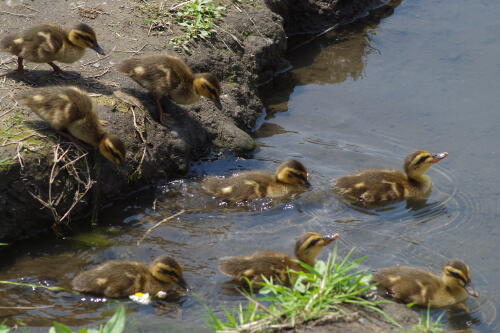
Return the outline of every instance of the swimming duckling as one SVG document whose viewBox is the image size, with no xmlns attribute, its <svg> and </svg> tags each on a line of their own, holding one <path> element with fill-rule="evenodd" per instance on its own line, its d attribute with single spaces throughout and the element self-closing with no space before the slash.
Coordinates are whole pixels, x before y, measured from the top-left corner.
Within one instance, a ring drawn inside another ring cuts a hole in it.
<svg viewBox="0 0 500 333">
<path fill-rule="evenodd" d="M 467 307 L 463 303 L 470 295 L 474 297 L 479 297 L 479 294 L 472 288 L 471 283 L 469 267 L 460 260 L 455 259 L 449 261 L 444 265 L 442 275 L 439 276 L 419 268 L 400 266 L 395 266 L 381 269 L 374 274 L 373 282 L 378 283 L 378 288 L 388 296 L 404 303 L 414 303 L 420 306 L 428 306 L 439 308 L 457 306 L 467 311 Z"/>
<path fill-rule="evenodd" d="M 425 199 L 429 196 L 432 183 L 430 177 L 424 174 L 431 165 L 440 161 L 449 155 L 447 152 L 436 154 L 432 154 L 426 151 L 421 150 L 417 150 L 408 155 L 405 159 L 404 164 L 404 172 L 392 169 L 368 169 L 352 175 L 344 176 L 336 179 L 332 181 L 333 189 L 336 193 L 344 196 L 349 199 L 366 203 L 376 203 L 390 202 L 409 198 L 416 199 Z"/>
<path fill-rule="evenodd" d="M 226 178 L 212 177 L 205 178 L 202 183 L 202 188 L 209 194 L 226 201 L 236 202 L 241 201 L 267 197 L 274 198 L 279 198 L 302 192 L 309 188 L 310 184 L 307 179 L 307 170 L 301 163 L 295 160 L 290 160 L 281 164 L 274 175 L 269 173 L 258 171 L 252 171 L 246 172 Z"/>
<path fill-rule="evenodd" d="M 183 104 L 192 104 L 198 102 L 200 96 L 204 96 L 213 102 L 218 109 L 222 109 L 222 105 L 220 100 L 221 88 L 220 84 L 216 77 L 210 73 L 198 73 L 194 74 L 187 64 L 179 57 L 168 55 L 159 55 L 139 58 L 133 58 L 125 60 L 117 66 L 117 70 L 130 77 L 140 85 L 151 92 L 155 100 L 161 123 L 165 124 L 168 118 L 161 104 L 161 97 L 167 96 L 176 103 Z"/>
<path fill-rule="evenodd" d="M 91 270 L 85 271 L 77 275 L 72 281 L 72 289 L 78 292 L 113 298 L 124 298 L 139 292 L 155 295 L 160 291 L 166 291 L 175 290 L 177 285 L 187 291 L 187 285 L 182 275 L 182 269 L 175 259 L 168 256 L 160 256 L 153 261 L 149 267 L 143 263 L 131 261 L 123 261 L 117 260 L 109 261 Z"/>
<path fill-rule="evenodd" d="M 86 48 L 90 48 L 102 55 L 106 54 L 97 42 L 94 30 L 86 24 L 81 23 L 68 31 L 59 25 L 53 24 L 46 24 L 34 27 L 22 32 L 9 35 L 2 39 L 0 43 L 0 50 L 6 51 L 18 56 L 18 66 L 17 71 L 24 77 L 23 59 L 33 62 L 38 63 L 48 63 L 54 70 L 57 75 L 64 76 L 64 72 L 53 62 L 57 61 L 65 63 L 73 63 L 80 59 L 84 54 Z"/>
<path fill-rule="evenodd" d="M 97 148 L 103 156 L 115 164 L 120 165 L 125 160 L 126 152 L 125 146 L 119 138 L 106 132 L 102 126 L 102 122 L 98 118 L 97 114 L 93 107 L 91 100 L 85 92 L 73 86 L 66 86 L 64 87 L 53 87 L 32 89 L 21 95 L 18 98 L 19 103 L 28 107 L 60 134 L 67 136 L 62 130 L 67 130 L 72 136 Z"/>
<path fill-rule="evenodd" d="M 241 256 L 225 257 L 220 259 L 219 268 L 222 273 L 234 279 L 238 280 L 244 277 L 249 279 L 253 287 L 259 287 L 254 284 L 263 281 L 262 276 L 264 276 L 268 279 L 272 277 L 275 282 L 278 278 L 284 285 L 290 285 L 291 283 L 287 270 L 290 269 L 297 271 L 306 271 L 295 259 L 302 261 L 310 266 L 314 267 L 317 257 L 323 248 L 339 237 L 339 234 L 328 235 L 324 236 L 314 232 L 307 232 L 296 241 L 295 250 L 295 258 L 282 253 L 269 251 L 259 251 L 247 256 Z"/>
</svg>

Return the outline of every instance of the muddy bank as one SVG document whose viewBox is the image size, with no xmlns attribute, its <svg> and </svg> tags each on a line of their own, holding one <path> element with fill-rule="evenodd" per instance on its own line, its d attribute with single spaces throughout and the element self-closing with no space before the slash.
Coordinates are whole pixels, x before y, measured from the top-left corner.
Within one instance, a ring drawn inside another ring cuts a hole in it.
<svg viewBox="0 0 500 333">
<path fill-rule="evenodd" d="M 8 13 L 0 16 L 0 37 L 24 27 L 47 22 L 56 22 L 66 26 L 83 21 L 95 28 L 100 43 L 109 54 L 102 59 L 90 50 L 80 62 L 62 67 L 67 71 L 81 74 L 79 78 L 69 82 L 55 77 L 44 64 L 28 64 L 32 85 L 19 80 L 14 74 L 0 80 L 1 125 L 0 130 L 0 203 L 3 218 L 0 227 L 0 243 L 31 237 L 52 227 L 63 233 L 77 221 L 89 223 L 98 210 L 125 193 L 161 178 L 181 177 L 187 170 L 190 162 L 207 155 L 214 149 L 249 152 L 256 147 L 250 134 L 263 107 L 256 92 L 258 86 L 272 79 L 274 74 L 289 66 L 284 57 L 287 42 L 285 28 L 290 32 L 317 30 L 321 26 L 351 20 L 379 3 L 372 1 L 338 2 L 312 1 L 222 1 L 224 16 L 218 20 L 213 38 L 189 44 L 190 56 L 178 50 L 171 40 L 183 32 L 173 18 L 176 13 L 176 1 L 131 1 L 112 2 L 88 1 L 79 6 L 63 1 L 44 0 L 27 5 L 5 2 L 0 6 Z M 78 85 L 91 93 L 101 118 L 109 121 L 108 130 L 120 136 L 128 148 L 126 176 L 92 150 L 82 151 L 57 136 L 33 115 L 15 102 L 15 93 L 34 87 L 69 84 Z M 178 106 L 165 99 L 163 103 L 174 121 L 169 129 L 157 123 L 155 108 L 149 94 L 130 80 L 115 72 L 112 67 L 122 59 L 132 56 L 154 54 L 160 52 L 170 52 L 182 55 L 195 72 L 211 71 L 223 82 L 222 113 L 206 100 L 191 107 Z M 15 59 L 2 52 L 0 71 L 14 69 Z"/>
</svg>

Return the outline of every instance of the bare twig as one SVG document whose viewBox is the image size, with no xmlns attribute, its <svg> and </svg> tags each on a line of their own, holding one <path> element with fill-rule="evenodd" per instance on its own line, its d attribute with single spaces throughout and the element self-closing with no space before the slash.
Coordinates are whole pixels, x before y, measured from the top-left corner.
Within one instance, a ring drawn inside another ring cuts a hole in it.
<svg viewBox="0 0 500 333">
<path fill-rule="evenodd" d="M 187 0 L 189 1 L 185 1 L 173 6 L 169 8 L 169 11 L 173 11 L 177 8 L 182 6 L 190 2 L 192 0 Z"/>
<path fill-rule="evenodd" d="M 338 24 L 336 24 L 332 26 L 317 34 L 311 38 L 297 45 L 290 50 L 293 51 L 313 41 L 327 33 L 335 29 L 340 25 Z"/>
<path fill-rule="evenodd" d="M 243 48 L 242 42 L 233 34 L 227 31 L 221 27 L 215 24 L 214 25 L 214 26 L 227 34 L 231 37 L 232 37 L 233 41 L 234 39 L 238 45 L 242 48 Z"/>
<path fill-rule="evenodd" d="M 142 237 L 137 241 L 137 245 L 138 247 L 141 243 L 147 236 L 150 232 L 162 224 L 171 220 L 178 216 L 182 215 L 183 214 L 187 211 L 186 210 L 182 210 L 177 213 L 166 218 L 157 223 L 146 231 Z"/>
<path fill-rule="evenodd" d="M 1 11 L 0 9 L 0 14 L 6 14 L 16 16 L 30 18 L 30 17 L 34 17 L 34 15 L 31 15 L 27 14 L 29 15 L 14 13 L 5 11 Z"/>
<path fill-rule="evenodd" d="M 85 152 L 79 154 L 75 157 L 70 157 L 70 151 L 74 151 L 72 148 L 73 144 L 64 150 L 60 144 L 54 145 L 53 154 L 54 154 L 52 168 L 49 176 L 47 198 L 46 200 L 42 199 L 40 195 L 36 195 L 30 191 L 27 192 L 43 206 L 51 212 L 55 221 L 55 225 L 67 219 L 74 208 L 83 198 L 93 186 L 95 182 L 91 177 L 90 167 L 86 156 L 89 155 Z M 54 184 L 58 183 L 57 179 L 63 170 L 67 173 L 62 175 L 61 177 L 67 178 L 69 174 L 74 179 L 76 188 L 74 193 L 72 202 L 63 214 L 60 211 L 59 204 L 67 192 L 66 188 L 61 189 L 60 195 L 55 195 L 54 190 Z M 82 158 L 85 164 L 84 168 L 77 169 L 74 164 Z"/>
<path fill-rule="evenodd" d="M 10 146 L 8 145 L 18 144 L 32 137 L 46 138 L 46 136 L 41 135 L 37 133 L 34 133 L 18 140 L 12 141 L 5 140 L 0 146 L 1 147 Z"/>
<path fill-rule="evenodd" d="M 88 78 L 98 78 L 103 76 L 109 72 L 113 66 L 109 66 L 105 68 L 105 71 L 104 69 L 101 73 L 94 75 L 88 76 Z"/>
<path fill-rule="evenodd" d="M 18 159 L 19 163 L 21 167 L 21 169 L 24 169 L 24 161 L 22 156 L 20 152 L 22 147 L 22 143 L 20 142 L 19 141 L 16 151 L 17 151 L 16 156 Z"/>
<path fill-rule="evenodd" d="M 147 36 L 149 37 L 153 26 L 153 22 L 152 22 L 149 27 Z"/>
<path fill-rule="evenodd" d="M 3 307 L 5 306 L 0 307 L 0 309 L 4 309 L 19 310 L 27 310 L 40 309 L 51 308 L 55 306 L 56 305 L 45 305 L 43 306 L 21 306 Z"/>
<path fill-rule="evenodd" d="M 133 51 L 135 50 L 116 50 L 113 52 L 129 53 L 137 54 L 141 52 L 145 47 L 149 45 L 150 44 L 144 44 L 142 47 L 137 50 Z"/>
<path fill-rule="evenodd" d="M 1 114 L 0 113 L 0 118 L 1 118 L 14 110 L 12 107 L 11 109 Z M 6 97 L 5 95 L 4 97 Z M 0 101 L 1 103 L 1 99 Z"/>
<path fill-rule="evenodd" d="M 36 9 L 25 4 L 21 4 L 21 6 L 35 12 L 40 13 L 40 11 Z"/>
<path fill-rule="evenodd" d="M 106 55 L 102 57 L 99 57 L 98 59 L 88 62 L 82 65 L 85 66 L 91 65 L 93 64 L 103 60 L 110 57 L 112 53 L 114 50 L 114 49 Z"/>
</svg>

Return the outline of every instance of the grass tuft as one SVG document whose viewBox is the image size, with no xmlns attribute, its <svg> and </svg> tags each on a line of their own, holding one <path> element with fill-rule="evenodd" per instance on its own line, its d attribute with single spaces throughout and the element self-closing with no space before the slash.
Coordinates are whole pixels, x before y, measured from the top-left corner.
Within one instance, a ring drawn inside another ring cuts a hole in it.
<svg viewBox="0 0 500 333">
<path fill-rule="evenodd" d="M 441 322 L 442 316 L 443 318 L 444 312 L 435 320 L 432 319 L 430 315 L 430 308 L 428 308 L 425 314 L 420 317 L 418 324 L 414 325 L 408 332 L 417 333 L 443 333 L 445 332 L 443 328 L 445 326 Z"/>
<path fill-rule="evenodd" d="M 292 328 L 299 324 L 327 315 L 336 314 L 340 317 L 348 315 L 349 311 L 344 305 L 349 304 L 355 304 L 380 313 L 389 321 L 397 327 L 402 327 L 377 306 L 386 302 L 371 301 L 364 298 L 365 293 L 373 287 L 371 283 L 372 275 L 364 270 L 360 269 L 359 265 L 365 258 L 350 260 L 354 249 L 343 259 L 338 259 L 336 247 L 325 262 L 319 260 L 314 268 L 302 263 L 307 272 L 292 272 L 296 277 L 292 287 L 284 286 L 265 279 L 258 297 L 251 292 L 245 294 L 248 301 L 244 307 L 240 304 L 238 308 L 231 312 L 224 309 L 225 319 L 219 319 L 211 309 L 207 309 L 208 316 L 206 320 L 209 327 L 217 331 L 228 330 L 244 330 L 250 332 L 256 332 L 272 328 Z"/>
<path fill-rule="evenodd" d="M 151 4 L 149 3 L 137 5 L 137 7 L 143 16 L 142 20 L 148 24 L 150 31 L 164 31 L 168 30 L 172 31 L 171 21 L 175 21 L 181 28 L 183 33 L 172 38 L 170 42 L 177 50 L 190 54 L 191 48 L 194 43 L 202 40 L 207 41 L 215 35 L 216 22 L 221 16 L 226 7 L 217 5 L 211 0 L 191 0 L 182 2 L 175 6 L 168 8 L 162 4 Z"/>
<path fill-rule="evenodd" d="M 184 34 L 177 36 L 172 39 L 172 43 L 187 53 L 190 53 L 190 45 L 194 42 L 201 40 L 207 40 L 216 34 L 215 25 L 216 20 L 220 18 L 225 7 L 215 5 L 212 0 L 192 0 L 185 3 L 177 12 L 175 18 L 179 25 L 183 27 Z"/>
</svg>

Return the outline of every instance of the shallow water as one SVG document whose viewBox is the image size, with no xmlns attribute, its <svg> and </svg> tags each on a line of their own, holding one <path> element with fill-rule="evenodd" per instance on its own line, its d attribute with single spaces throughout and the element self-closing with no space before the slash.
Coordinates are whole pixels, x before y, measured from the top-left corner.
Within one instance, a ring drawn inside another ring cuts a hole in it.
<svg viewBox="0 0 500 333">
<path fill-rule="evenodd" d="M 468 315 L 446 315 L 452 328 L 472 327 L 475 332 L 495 332 L 500 327 L 496 312 L 500 299 L 500 290 L 493 285 L 500 277 L 496 256 L 500 228 L 497 223 L 499 198 L 497 170 L 499 133 L 497 126 L 500 117 L 497 112 L 500 70 L 500 20 L 500 3 L 491 0 L 441 2 L 425 1 L 397 3 L 335 33 L 329 34 L 290 53 L 289 57 L 294 69 L 280 77 L 271 89 L 267 87 L 266 105 L 268 116 L 256 134 L 262 147 L 247 159 L 226 155 L 193 165 L 190 179 L 161 184 L 138 192 L 109 208 L 101 215 L 102 226 L 93 231 L 101 237 L 89 245 L 86 237 L 65 240 L 47 239 L 23 244 L 9 251 L 2 262 L 0 279 L 65 286 L 78 271 L 110 259 L 127 259 L 147 262 L 159 254 L 171 254 L 186 268 L 185 276 L 195 292 L 213 308 L 232 307 L 243 299 L 224 284 L 226 278 L 217 272 L 217 257 L 233 254 L 244 254 L 262 248 L 291 252 L 295 238 L 306 231 L 340 232 L 339 251 L 344 254 L 352 247 L 357 247 L 357 256 L 368 256 L 365 265 L 375 268 L 396 264 L 420 265 L 437 271 L 447 259 L 455 257 L 462 259 L 471 266 L 475 286 L 482 294 L 481 298 L 469 300 L 468 305 L 474 310 Z M 395 204 L 381 209 L 362 209 L 339 202 L 328 190 L 332 178 L 367 167 L 400 168 L 405 155 L 415 149 L 426 149 L 434 152 L 449 151 L 449 157 L 428 171 L 434 182 L 433 194 L 424 205 Z M 223 175 L 246 169 L 274 170 L 279 163 L 290 158 L 300 159 L 309 169 L 313 190 L 288 203 L 274 203 L 264 199 L 246 207 L 223 206 L 201 194 L 197 180 L 206 174 Z M 117 303 L 86 299 L 67 293 L 3 285 L 0 291 L 0 307 L 26 306 L 47 307 L 30 310 L 0 308 L 0 320 L 21 321 L 40 332 L 54 320 L 73 326 L 95 326 L 112 313 Z M 181 331 L 203 331 L 203 307 L 193 296 L 157 306 L 128 305 L 129 331 Z M 182 209 L 189 210 L 182 215 L 155 228 L 138 247 L 137 242 L 152 225 Z"/>
</svg>

